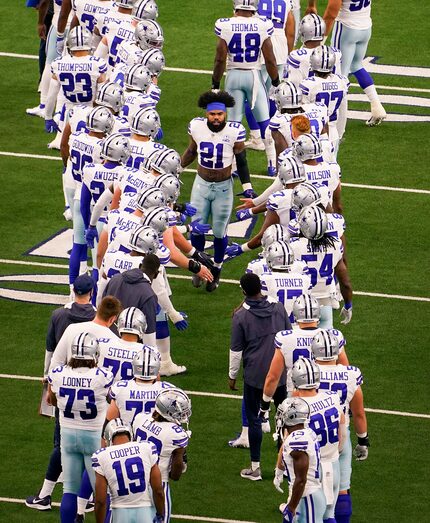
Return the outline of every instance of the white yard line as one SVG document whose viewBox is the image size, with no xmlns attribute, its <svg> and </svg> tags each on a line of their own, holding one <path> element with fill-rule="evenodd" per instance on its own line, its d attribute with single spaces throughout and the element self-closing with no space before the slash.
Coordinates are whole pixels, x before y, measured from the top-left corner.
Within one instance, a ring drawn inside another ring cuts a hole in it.
<svg viewBox="0 0 430 523">
<path fill-rule="evenodd" d="M 430 414 L 413 413 L 394 410 L 368 408 L 364 408 L 367 412 L 381 414 L 392 415 L 406 417 L 412 417 L 426 419 L 430 419 Z M 190 395 L 204 397 L 208 397 L 224 399 L 230 399 L 241 400 L 242 396 L 238 395 L 200 391 L 194 391 L 186 390 L 185 392 Z M 10 379 L 41 382 L 41 377 L 28 376 L 24 375 L 4 374 L 0 374 L 0 379 Z"/>
<path fill-rule="evenodd" d="M 430 194 L 430 190 L 417 189 L 385 186 L 381 186 L 361 184 L 357 184 L 342 182 L 342 187 L 356 188 L 374 190 L 380 190 L 396 192 L 401 192 L 419 194 Z M 60 157 L 48 155 L 43 155 L 24 153 L 18 153 L 6 151 L 0 151 L 0 156 L 23 158 L 57 161 L 63 161 Z M 252 178 L 265 180 L 270 183 L 274 180 L 265 175 L 250 174 Z M 183 172 L 195 174 L 197 170 L 193 169 L 184 169 Z"/>
</svg>

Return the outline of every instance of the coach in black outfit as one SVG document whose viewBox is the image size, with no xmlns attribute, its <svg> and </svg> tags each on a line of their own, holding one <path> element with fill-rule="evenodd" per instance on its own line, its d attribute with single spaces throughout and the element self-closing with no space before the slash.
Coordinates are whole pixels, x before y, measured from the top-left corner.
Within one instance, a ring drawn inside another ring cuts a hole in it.
<svg viewBox="0 0 430 523">
<path fill-rule="evenodd" d="M 229 385 L 232 390 L 236 390 L 236 378 L 239 371 L 241 358 L 243 361 L 244 391 L 245 410 L 249 426 L 249 439 L 251 459 L 251 468 L 241 470 L 241 477 L 255 481 L 262 479 L 260 467 L 260 457 L 262 438 L 262 420 L 259 416 L 259 408 L 263 393 L 264 384 L 274 353 L 274 341 L 276 333 L 282 330 L 291 329 L 291 325 L 283 305 L 270 297 L 266 297 L 261 294 L 261 282 L 257 275 L 249 273 L 242 276 L 240 283 L 245 299 L 241 306 L 235 310 L 232 321 L 229 380 Z M 280 380 L 279 385 L 273 397 L 276 406 L 286 398 L 286 376 L 284 372 Z"/>
</svg>

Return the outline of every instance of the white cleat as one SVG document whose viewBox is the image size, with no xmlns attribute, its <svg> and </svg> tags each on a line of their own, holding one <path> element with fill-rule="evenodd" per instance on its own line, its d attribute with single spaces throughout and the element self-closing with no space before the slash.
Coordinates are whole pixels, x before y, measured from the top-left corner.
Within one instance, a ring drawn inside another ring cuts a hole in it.
<svg viewBox="0 0 430 523">
<path fill-rule="evenodd" d="M 249 140 L 245 142 L 245 147 L 249 149 L 260 151 L 264 151 L 265 149 L 264 143 L 260 137 L 256 138 L 251 136 Z"/>
<path fill-rule="evenodd" d="M 186 366 L 181 366 L 176 364 L 172 362 L 168 362 L 166 363 L 161 363 L 160 370 L 160 375 L 169 377 L 169 376 L 181 374 L 186 372 L 187 370 Z"/>
<path fill-rule="evenodd" d="M 38 106 L 31 108 L 26 109 L 26 114 L 30 115 L 31 116 L 35 116 L 43 118 L 45 118 L 45 110 L 44 106 L 38 105 Z"/>
<path fill-rule="evenodd" d="M 386 119 L 387 115 L 387 114 L 381 103 L 378 101 L 374 102 L 371 102 L 371 117 L 366 121 L 366 125 L 370 127 L 379 126 L 382 121 Z"/>
<path fill-rule="evenodd" d="M 248 437 L 244 437 L 241 433 L 236 439 L 230 440 L 228 441 L 228 445 L 233 448 L 249 448 L 250 446 Z"/>
<path fill-rule="evenodd" d="M 70 207 L 65 207 L 65 209 L 63 213 L 63 215 L 66 221 L 72 221 L 73 216 L 72 214 L 72 210 L 71 212 Z"/>
<path fill-rule="evenodd" d="M 57 133 L 57 134 L 54 140 L 47 145 L 48 149 L 53 149 L 60 150 L 61 142 L 61 133 Z"/>
</svg>

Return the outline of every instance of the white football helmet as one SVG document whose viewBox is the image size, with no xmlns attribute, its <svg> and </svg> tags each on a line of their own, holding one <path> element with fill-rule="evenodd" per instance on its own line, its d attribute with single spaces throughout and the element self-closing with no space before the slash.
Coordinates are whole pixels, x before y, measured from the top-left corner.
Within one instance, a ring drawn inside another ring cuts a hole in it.
<svg viewBox="0 0 430 523">
<path fill-rule="evenodd" d="M 153 186 L 161 189 L 162 190 L 166 200 L 166 203 L 169 204 L 174 202 L 178 199 L 180 191 L 180 183 L 177 177 L 173 175 L 169 174 L 164 174 L 155 178 Z"/>
<path fill-rule="evenodd" d="M 298 389 L 303 389 L 307 390 L 312 389 L 316 389 L 319 387 L 320 379 L 320 370 L 317 364 L 313 360 L 307 359 L 303 357 L 299 357 L 293 365 L 291 372 L 291 378 L 295 388 Z"/>
<path fill-rule="evenodd" d="M 111 446 L 114 436 L 121 434 L 127 434 L 131 442 L 133 439 L 133 430 L 131 424 L 125 421 L 120 418 L 115 418 L 107 423 L 104 432 L 104 439 L 106 440 L 107 446 Z"/>
<path fill-rule="evenodd" d="M 142 350 L 133 358 L 132 362 L 133 376 L 136 378 L 147 381 L 156 380 L 159 373 L 161 362 L 161 357 L 159 351 L 154 347 L 144 344 L 143 343 Z"/>
<path fill-rule="evenodd" d="M 123 104 L 123 90 L 120 85 L 115 82 L 107 82 L 99 85 L 95 100 L 96 105 L 107 107 L 113 110 L 115 114 L 119 112 Z"/>
<path fill-rule="evenodd" d="M 327 361 L 333 361 L 337 360 L 339 353 L 339 342 L 337 337 L 329 330 L 321 329 L 313 338 L 311 346 L 311 350 L 316 360 Z"/>
<path fill-rule="evenodd" d="M 134 230 L 131 235 L 129 241 L 128 247 L 132 250 L 137 252 L 143 255 L 150 254 L 155 254 L 159 247 L 159 240 L 158 233 L 151 226 L 141 225 Z"/>
<path fill-rule="evenodd" d="M 191 405 L 191 401 L 184 391 L 178 388 L 169 388 L 160 392 L 156 399 L 155 411 L 159 414 L 166 420 L 171 422 L 180 424 L 184 423 L 188 423 L 192 413 Z"/>
<path fill-rule="evenodd" d="M 117 329 L 120 334 L 133 334 L 137 335 L 141 340 L 147 328 L 147 324 L 145 316 L 141 310 L 135 307 L 128 307 L 122 311 L 118 317 L 117 324 Z"/>
<path fill-rule="evenodd" d="M 126 165 L 128 159 L 130 155 L 130 144 L 129 139 L 120 133 L 114 133 L 105 138 L 102 143 L 102 148 L 100 154 L 101 158 L 111 161 L 118 162 Z"/>
<path fill-rule="evenodd" d="M 72 342 L 71 349 L 72 358 L 82 360 L 92 360 L 97 361 L 99 353 L 99 344 L 97 338 L 91 333 L 83 332 L 74 338 Z"/>
<path fill-rule="evenodd" d="M 323 41 L 326 29 L 326 25 L 322 17 L 314 13 L 306 15 L 300 22 L 298 32 L 302 42 L 304 43 L 308 41 Z"/>
<path fill-rule="evenodd" d="M 268 247 L 275 242 L 282 241 L 288 241 L 289 237 L 289 233 L 287 227 L 279 224 L 272 224 L 265 230 L 261 239 L 261 244 L 266 251 Z"/>
<path fill-rule="evenodd" d="M 303 208 L 298 217 L 298 223 L 303 236 L 311 240 L 317 240 L 323 237 L 327 229 L 328 221 L 325 211 L 315 204 L 310 206 Z"/>
<path fill-rule="evenodd" d="M 152 81 L 152 77 L 151 73 L 147 67 L 143 65 L 139 64 L 133 64 L 127 71 L 124 78 L 124 85 L 126 89 L 131 90 L 142 92 L 146 92 L 147 88 L 148 88 Z"/>
<path fill-rule="evenodd" d="M 274 92 L 274 98 L 277 109 L 280 111 L 283 109 L 293 109 L 300 108 L 302 103 L 302 92 L 300 88 L 295 84 L 289 81 L 285 80 L 280 83 Z"/>
<path fill-rule="evenodd" d="M 114 124 L 114 118 L 112 113 L 107 107 L 99 106 L 93 108 L 88 114 L 86 120 L 86 126 L 89 131 L 98 132 L 106 134 L 110 134 L 113 128 Z"/>
<path fill-rule="evenodd" d="M 294 254 L 289 244 L 283 241 L 278 241 L 273 243 L 269 246 L 265 252 L 266 261 L 270 269 L 286 269 L 290 268 L 294 261 Z"/>
<path fill-rule="evenodd" d="M 293 189 L 291 207 L 296 212 L 301 210 L 305 207 L 314 204 L 319 204 L 321 201 L 321 195 L 317 187 L 315 187 L 312 183 L 304 182 L 298 186 Z"/>
<path fill-rule="evenodd" d="M 165 66 L 165 59 L 164 55 L 160 49 L 149 49 L 145 50 L 140 59 L 140 63 L 148 68 L 153 76 L 159 76 L 164 68 Z"/>
<path fill-rule="evenodd" d="M 182 171 L 181 162 L 181 156 L 176 150 L 167 148 L 159 151 L 155 154 L 151 155 L 150 167 L 155 171 L 160 174 L 167 174 L 177 176 L 178 178 Z"/>
<path fill-rule="evenodd" d="M 164 39 L 163 31 L 160 25 L 154 20 L 141 20 L 137 25 L 135 29 L 135 36 L 137 43 L 142 50 L 154 48 L 159 49 L 163 49 Z"/>
<path fill-rule="evenodd" d="M 159 236 L 168 228 L 170 224 L 169 219 L 168 208 L 164 207 L 153 207 L 148 210 L 142 218 L 142 225 L 151 227 Z"/>
<path fill-rule="evenodd" d="M 154 20 L 158 17 L 158 8 L 156 2 L 153 0 L 139 0 L 133 5 L 132 15 L 133 19 L 138 21 L 145 20 L 149 19 Z"/>
<path fill-rule="evenodd" d="M 302 397 L 289 397 L 282 402 L 278 407 L 275 418 L 277 426 L 282 427 L 286 426 L 289 427 L 301 424 L 305 424 L 309 419 L 310 415 L 310 408 L 307 402 Z"/>
<path fill-rule="evenodd" d="M 135 0 L 116 0 L 115 2 L 115 6 L 123 8 L 132 10 L 135 2 L 137 1 Z"/>
<path fill-rule="evenodd" d="M 155 207 L 164 207 L 166 204 L 165 196 L 161 189 L 154 187 L 150 187 L 140 192 L 137 198 L 136 208 L 144 213 L 148 209 Z"/>
<path fill-rule="evenodd" d="M 307 180 L 305 168 L 303 164 L 299 159 L 292 157 L 286 157 L 278 163 L 278 177 L 282 184 L 284 188 L 291 184 L 303 182 Z"/>
<path fill-rule="evenodd" d="M 306 294 L 302 294 L 301 296 L 297 297 L 293 304 L 293 314 L 296 322 L 305 323 L 319 322 L 320 318 L 320 306 L 318 301 L 310 295 Z"/>
<path fill-rule="evenodd" d="M 136 112 L 134 116 L 130 127 L 132 132 L 139 135 L 155 138 L 161 126 L 161 123 L 159 115 L 154 109 L 143 108 Z"/>
<path fill-rule="evenodd" d="M 312 70 L 317 72 L 328 73 L 332 72 L 335 64 L 335 54 L 332 48 L 326 45 L 322 45 L 315 48 L 310 58 L 310 66 Z"/>
<path fill-rule="evenodd" d="M 89 30 L 78 25 L 70 30 L 67 36 L 67 46 L 70 52 L 77 51 L 83 51 L 81 50 L 90 51 L 92 48 L 91 44 L 92 42 L 92 34 Z"/>
<path fill-rule="evenodd" d="M 256 12 L 258 8 L 258 6 L 259 0 L 233 0 L 234 11 L 235 10 L 241 10 L 252 11 Z"/>
<path fill-rule="evenodd" d="M 295 140 L 292 147 L 293 151 L 293 155 L 303 162 L 308 161 L 306 160 L 316 159 L 322 156 L 322 148 L 320 140 L 315 135 L 308 133 L 299 136 L 296 141 Z"/>
</svg>

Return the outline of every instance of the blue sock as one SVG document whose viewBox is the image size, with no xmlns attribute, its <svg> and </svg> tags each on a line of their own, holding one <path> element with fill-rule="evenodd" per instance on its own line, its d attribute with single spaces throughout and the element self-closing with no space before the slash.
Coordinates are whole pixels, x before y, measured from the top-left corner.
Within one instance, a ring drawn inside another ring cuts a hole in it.
<svg viewBox="0 0 430 523">
<path fill-rule="evenodd" d="M 156 339 L 164 339 L 170 336 L 168 322 L 166 321 L 156 321 Z"/>
<path fill-rule="evenodd" d="M 81 244 L 73 243 L 72 249 L 70 254 L 69 267 L 69 283 L 73 284 L 75 280 L 78 276 L 80 267 L 80 262 L 86 260 L 87 254 L 87 244 Z"/>
<path fill-rule="evenodd" d="M 91 302 L 95 307 L 97 296 L 97 284 L 99 277 L 99 270 L 95 268 L 92 268 L 91 275 L 92 279 L 94 283 L 94 287 L 92 297 Z"/>
<path fill-rule="evenodd" d="M 272 118 L 276 112 L 277 108 L 276 109 L 276 105 L 274 101 L 270 99 L 269 102 L 269 112 L 270 118 Z"/>
<path fill-rule="evenodd" d="M 351 518 L 352 512 L 352 503 L 350 493 L 346 494 L 339 494 L 337 500 L 335 508 L 335 517 L 337 523 L 349 523 Z"/>
<path fill-rule="evenodd" d="M 370 74 L 363 68 L 359 70 L 352 73 L 356 78 L 361 88 L 364 89 L 374 84 L 374 82 Z"/>
<path fill-rule="evenodd" d="M 82 476 L 81 486 L 78 495 L 78 497 L 85 499 L 89 499 L 93 491 L 90 481 L 88 473 L 85 469 Z"/>
<path fill-rule="evenodd" d="M 253 114 L 249 103 L 247 99 L 245 102 L 245 114 L 248 125 L 250 130 L 258 130 L 259 126 Z"/>
<path fill-rule="evenodd" d="M 112 513 L 110 506 L 110 496 L 108 493 L 106 500 L 106 512 L 105 523 L 111 523 L 111 519 Z"/>
<path fill-rule="evenodd" d="M 190 238 L 192 246 L 198 250 L 199 251 L 204 251 L 205 243 L 205 235 L 203 234 L 191 234 L 191 238 Z"/>
<path fill-rule="evenodd" d="M 218 238 L 214 237 L 214 262 L 219 264 L 223 262 L 224 257 L 226 248 L 228 243 L 228 238 L 229 237 L 225 236 L 222 238 Z"/>
<path fill-rule="evenodd" d="M 262 139 L 266 138 L 265 137 L 265 132 L 269 124 L 270 120 L 266 120 L 262 122 L 258 122 L 258 126 L 259 126 Z"/>
<path fill-rule="evenodd" d="M 242 400 L 242 427 L 247 427 L 249 426 L 247 416 L 246 417 L 245 403 L 243 399 Z"/>
<path fill-rule="evenodd" d="M 62 497 L 60 509 L 61 523 L 74 523 L 76 518 L 77 510 L 77 495 L 70 493 L 64 493 Z"/>
<path fill-rule="evenodd" d="M 328 519 L 323 519 L 323 522 L 326 523 L 336 523 L 336 519 L 334 518 L 326 518 Z"/>
</svg>

